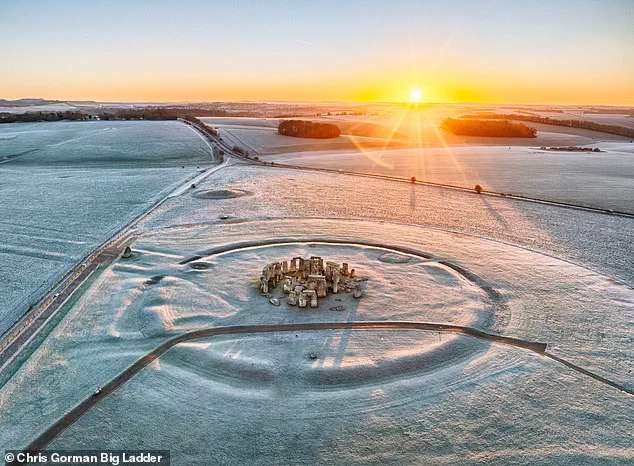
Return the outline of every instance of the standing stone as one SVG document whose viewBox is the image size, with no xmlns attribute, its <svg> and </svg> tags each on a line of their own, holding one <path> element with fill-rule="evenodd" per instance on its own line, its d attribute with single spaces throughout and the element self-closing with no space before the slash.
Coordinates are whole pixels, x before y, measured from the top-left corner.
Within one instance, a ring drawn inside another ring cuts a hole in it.
<svg viewBox="0 0 634 466">
<path fill-rule="evenodd" d="M 284 277 L 283 288 L 283 292 L 285 293 L 289 293 L 293 288 L 293 283 L 292 278 L 294 278 L 295 277 L 286 276 Z"/>
<path fill-rule="evenodd" d="M 318 276 L 313 276 L 315 277 L 316 287 L 317 296 L 321 298 L 326 297 L 327 295 L 327 286 L 326 277 L 322 275 L 316 275 Z"/>
<path fill-rule="evenodd" d="M 303 291 L 299 293 L 298 300 L 298 304 L 300 308 L 305 308 L 307 305 L 307 293 L 304 291 Z"/>
<path fill-rule="evenodd" d="M 310 299 L 310 307 L 315 309 L 318 305 L 318 303 L 317 294 L 315 290 L 306 290 L 302 293 L 304 293 L 306 297 L 306 300 Z"/>
</svg>

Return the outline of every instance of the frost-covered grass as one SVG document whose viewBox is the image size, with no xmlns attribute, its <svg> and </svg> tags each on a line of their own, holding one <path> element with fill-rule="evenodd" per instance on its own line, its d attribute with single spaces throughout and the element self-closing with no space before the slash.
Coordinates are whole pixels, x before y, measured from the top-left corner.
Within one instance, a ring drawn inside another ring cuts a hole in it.
<svg viewBox="0 0 634 466">
<path fill-rule="evenodd" d="M 123 224 L 148 207 L 163 194 L 196 172 L 196 166 L 211 163 L 209 150 L 196 134 L 182 124 L 173 122 L 57 122 L 56 123 L 0 124 L 0 160 L 13 159 L 0 165 L 0 307 L 0 331 L 4 330 L 50 284 L 74 263 Z"/>
<path fill-rule="evenodd" d="M 83 167 L 115 169 L 122 168 L 140 169 L 145 168 L 178 167 L 200 163 L 209 163 L 209 148 L 192 130 L 175 121 L 88 121 L 78 122 L 18 123 L 0 125 L 0 160 L 30 150 L 34 151 L 2 167 Z"/>
<path fill-rule="evenodd" d="M 165 229 L 145 232 L 134 244 L 135 256 L 112 264 L 83 296 L 67 316 L 0 393 L 4 409 L 0 424 L 13 424 L 13 430 L 0 429 L 2 443 L 22 445 L 92 392 L 95 386 L 113 378 L 136 359 L 158 345 L 172 334 L 212 326 L 327 321 L 380 320 L 415 320 L 474 326 L 491 332 L 553 344 L 552 352 L 614 381 L 631 387 L 631 350 L 626 346 L 633 334 L 627 323 L 633 321 L 634 291 L 578 266 L 540 254 L 497 242 L 433 230 L 386 223 L 290 219 Z M 328 299 L 316 310 L 272 306 L 257 291 L 257 278 L 263 265 L 278 257 L 318 254 L 340 260 L 347 258 L 368 281 L 365 296 L 359 301 L 343 298 L 344 312 L 330 311 Z M 204 256 L 211 246 L 288 237 L 299 239 L 306 237 L 378 242 L 415 248 L 435 256 L 430 260 L 415 259 L 399 264 L 380 261 L 381 250 L 366 247 L 307 244 L 243 249 L 218 255 Z M 395 372 L 418 366 L 430 354 L 435 355 L 429 364 L 444 364 L 454 358 L 454 337 L 445 337 L 439 350 L 437 335 L 418 356 L 415 351 L 403 366 L 399 351 L 392 354 Z M 581 379 L 561 364 L 548 370 L 556 374 L 552 387 L 585 386 L 598 383 L 588 378 Z M 351 358 L 352 372 L 361 385 L 378 385 L 375 363 Z M 498 289 L 504 304 L 487 305 L 483 282 Z M 178 263 L 196 254 L 212 267 L 202 271 Z M 437 261 L 455 264 L 480 278 L 477 284 Z M 502 370 L 494 362 L 486 363 L 480 377 L 486 378 Z M 616 389 L 602 385 L 608 397 L 619 397 Z M 439 385 L 447 384 L 442 373 L 431 372 Z M 123 431 L 118 441 L 135 437 L 134 431 Z M 194 355 L 187 364 L 188 368 L 205 360 Z M 477 370 L 484 363 L 476 358 L 469 365 Z"/>
<path fill-rule="evenodd" d="M 274 217 L 305 217 L 383 219 L 401 223 L 414 224 L 487 237 L 543 252 L 590 267 L 634 285 L 634 265 L 630 246 L 634 241 L 634 220 L 626 218 L 505 199 L 415 185 L 335 174 L 241 166 L 216 172 L 200 185 L 199 189 L 230 188 L 252 192 L 251 196 L 219 201 L 204 199 L 188 194 L 171 200 L 160 207 L 157 213 L 142 223 L 148 228 L 219 221 L 219 217 L 226 216 L 236 219 L 260 219 Z"/>
<path fill-rule="evenodd" d="M 497 347 L 466 337 L 442 337 L 426 333 L 374 331 L 370 332 L 311 332 L 298 338 L 293 333 L 204 340 L 175 348 L 80 420 L 52 444 L 52 448 L 170 448 L 173 464 L 346 464 L 354 463 L 426 464 L 486 463 L 500 464 L 590 464 L 627 462 L 631 456 L 632 400 L 572 372 L 563 378 L 561 368 L 555 363 L 517 349 Z M 422 358 L 432 345 L 443 344 L 442 338 L 456 341 L 454 356 L 439 360 Z M 319 359 L 314 361 L 307 357 L 309 351 L 319 351 Z"/>
<path fill-rule="evenodd" d="M 342 169 L 348 171 L 394 176 L 406 178 L 414 176 L 419 180 L 473 188 L 478 183 L 486 190 L 609 209 L 634 213 L 634 143 L 628 152 L 626 143 L 606 143 L 593 145 L 606 151 L 599 153 L 566 153 L 541 151 L 535 148 L 516 146 L 509 147 L 491 146 L 451 146 L 435 148 L 345 151 L 296 152 L 267 157 L 266 160 L 310 167 Z"/>
<path fill-rule="evenodd" d="M 203 198 L 189 191 L 166 202 L 141 224 L 132 259 L 117 261 L 100 274 L 49 336 L 0 391 L 0 445 L 22 447 L 103 384 L 174 334 L 210 326 L 364 320 L 415 320 L 469 325 L 494 333 L 552 344 L 553 353 L 632 389 L 634 290 L 608 277 L 634 284 L 631 219 L 414 185 L 340 175 L 235 165 L 221 169 L 199 185 L 198 190 L 242 191 L 246 196 L 224 199 Z M 176 464 L 318 462 L 456 463 L 461 462 L 577 463 L 626 462 L 633 454 L 630 437 L 634 405 L 631 396 L 534 353 L 463 336 L 401 331 L 323 331 L 204 339 L 175 347 L 86 414 L 51 445 L 55 448 L 170 448 Z M 344 294 L 325 299 L 317 310 L 273 306 L 257 292 L 257 279 L 263 265 L 281 257 L 317 254 L 348 262 L 369 279 L 359 302 Z M 403 263 L 380 260 L 389 246 L 409 247 L 432 255 L 431 260 L 416 256 Z M 254 245 L 217 255 L 208 253 L 214 247 L 239 243 Z M 195 255 L 211 267 L 200 271 L 180 262 Z M 318 243 L 319 238 L 377 245 L 330 245 Z M 274 240 L 302 242 L 258 247 L 257 242 Z M 492 304 L 488 286 L 500 293 Z M 342 312 L 330 310 L 331 304 L 345 306 Z"/>
<path fill-rule="evenodd" d="M 301 138 L 286 136 L 278 134 L 276 129 L 270 128 L 263 128 L 225 127 L 220 129 L 220 134 L 231 146 L 238 145 L 249 150 L 252 155 L 260 155 L 281 154 L 289 152 L 304 152 L 330 150 L 347 151 L 359 148 L 373 149 L 391 147 L 402 147 L 408 145 L 401 141 L 390 141 L 384 138 L 346 135 L 342 135 L 336 138 L 327 139 Z"/>
<path fill-rule="evenodd" d="M 318 141 L 280 136 L 272 126 L 274 120 L 228 119 L 206 119 L 210 122 L 220 122 L 221 132 L 230 145 L 238 145 L 247 149 L 254 155 L 264 156 L 263 160 L 310 167 L 340 169 L 349 171 L 402 177 L 472 188 L 478 183 L 486 190 L 601 208 L 634 213 L 634 146 L 625 137 L 549 125 L 537 125 L 538 137 L 534 139 L 463 137 L 456 137 L 437 128 L 443 113 L 424 112 L 420 113 L 411 112 L 403 118 L 398 116 L 370 117 L 364 116 L 328 117 L 321 120 L 340 125 L 344 128 L 354 128 L 354 123 L 379 125 L 389 131 L 405 133 L 409 138 L 379 138 L 343 135 L 338 138 Z M 601 153 L 562 153 L 539 151 L 540 146 L 586 146 L 604 149 Z"/>
</svg>

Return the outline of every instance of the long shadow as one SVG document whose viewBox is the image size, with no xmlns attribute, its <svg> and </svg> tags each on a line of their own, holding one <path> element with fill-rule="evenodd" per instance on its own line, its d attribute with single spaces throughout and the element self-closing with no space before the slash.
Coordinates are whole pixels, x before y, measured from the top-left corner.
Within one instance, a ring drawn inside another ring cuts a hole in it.
<svg viewBox="0 0 634 466">
<path fill-rule="evenodd" d="M 508 225 L 505 218 L 493 207 L 492 206 L 489 200 L 485 197 L 482 198 L 484 204 L 491 215 L 503 229 L 508 227 Z"/>
</svg>

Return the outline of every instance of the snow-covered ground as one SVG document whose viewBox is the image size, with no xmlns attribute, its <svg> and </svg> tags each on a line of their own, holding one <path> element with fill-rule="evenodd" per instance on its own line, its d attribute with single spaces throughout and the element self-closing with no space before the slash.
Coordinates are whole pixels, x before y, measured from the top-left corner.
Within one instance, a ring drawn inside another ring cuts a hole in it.
<svg viewBox="0 0 634 466">
<path fill-rule="evenodd" d="M 491 346 L 472 338 L 376 331 L 367 333 L 315 332 L 296 338 L 293 333 L 204 340 L 174 349 L 77 422 L 51 445 L 55 448 L 170 448 L 173 464 L 501 464 L 625 464 L 632 459 L 632 400 L 574 373 L 563 373 L 560 366 L 536 355 L 513 348 Z M 425 359 L 422 355 L 433 345 L 445 343 L 447 339 L 455 340 L 455 353 L 441 362 Z M 312 361 L 307 357 L 309 350 L 321 353 L 320 361 Z M 372 375 L 364 381 L 354 377 L 360 373 Z"/>
<path fill-rule="evenodd" d="M 550 343 L 555 354 L 631 388 L 631 348 L 634 290 L 583 267 L 523 248 L 474 236 L 382 221 L 352 221 L 299 218 L 219 221 L 207 213 L 209 223 L 174 225 L 169 204 L 187 205 L 197 199 L 214 206 L 238 201 L 253 214 L 261 200 L 255 195 L 228 200 L 202 199 L 185 194 L 155 211 L 133 244 L 134 257 L 114 263 L 100 276 L 61 323 L 0 393 L 4 408 L 2 423 L 13 422 L 13 430 L 4 431 L 3 444 L 26 443 L 85 397 L 171 335 L 200 328 L 232 325 L 351 320 L 413 320 L 467 325 L 510 336 Z M 302 333 L 295 336 L 235 338 L 217 348 L 215 339 L 186 345 L 158 362 L 65 433 L 53 446 L 57 448 L 126 447 L 166 441 L 179 464 L 204 462 L 210 455 L 208 448 L 190 449 L 188 439 L 215 444 L 222 461 L 240 462 L 248 454 L 236 445 L 240 422 L 271 423 L 261 434 L 263 452 L 291 449 L 284 432 L 305 423 L 335 423 L 335 430 L 368 454 L 396 461 L 434 452 L 434 443 L 448 437 L 451 444 L 437 460 L 450 461 L 460 456 L 477 458 L 488 450 L 500 460 L 541 461 L 549 458 L 622 459 L 629 454 L 626 438 L 632 397 L 544 358 L 470 338 L 414 332 L 398 332 L 399 348 L 391 348 L 379 333 L 348 334 L 334 331 L 321 334 Z M 344 312 L 331 311 L 326 299 L 317 311 L 270 305 L 257 291 L 257 278 L 263 265 L 278 258 L 316 254 L 348 262 L 369 279 L 361 301 L 344 300 Z M 387 444 L 398 442 L 403 431 L 436 440 L 422 450 L 375 447 L 381 424 L 366 423 L 366 415 L 391 418 L 394 429 L 385 432 Z M 533 452 L 534 440 L 561 418 L 566 420 L 557 449 L 546 440 Z M 393 246 L 413 248 L 432 258 L 412 257 L 406 262 L 380 260 Z M 276 176 L 281 191 L 268 204 L 284 204 L 286 190 L 301 190 Z M 175 422 L 165 422 L 143 441 L 140 436 L 165 415 L 162 409 L 171 412 Z M 447 411 L 449 418 L 419 424 L 432 405 L 437 415 Z M 469 419 L 464 442 L 459 430 L 445 432 L 449 425 Z M 315 350 L 323 356 L 314 367 L 306 362 L 306 353 Z M 601 423 L 621 423 L 613 434 L 601 433 Z M 210 267 L 203 271 L 184 261 L 194 258 Z M 235 249 L 215 255 L 212 248 L 233 244 Z M 204 185 L 226 181 L 221 170 Z M 360 244 L 320 244 L 319 238 Z M 331 458 L 325 449 L 311 452 L 325 461 Z M 211 426 L 232 424 L 226 435 Z M 292 458 L 307 462 L 301 447 Z M 157 412 L 153 400 L 155 395 L 165 402 Z M 230 414 L 237 405 L 244 405 L 244 414 Z M 579 389 L 585 393 L 571 403 L 570 396 Z M 588 426 L 589 412 L 601 415 Z M 493 287 L 500 296 L 493 301 L 488 290 Z M 530 429 L 536 419 L 544 420 L 536 431 Z M 323 406 L 333 406 L 331 414 L 324 415 Z M 258 247 L 260 241 L 281 243 Z M 530 412 L 522 417 L 512 407 Z M 463 419 L 465 409 L 474 415 Z"/>
<path fill-rule="evenodd" d="M 631 246 L 634 242 L 634 220 L 626 218 L 495 197 L 483 196 L 472 193 L 338 174 L 247 166 L 235 166 L 228 170 L 223 169 L 215 173 L 198 186 L 199 190 L 233 188 L 251 195 L 217 201 L 203 198 L 191 191 L 162 205 L 155 213 L 144 220 L 143 225 L 150 228 L 206 223 L 221 222 L 220 217 L 227 216 L 233 221 L 286 217 L 296 218 L 308 217 L 350 219 L 358 218 L 391 221 L 404 224 L 413 224 L 491 238 L 539 251 L 583 265 L 634 286 L 634 262 L 631 255 Z"/>
<path fill-rule="evenodd" d="M 238 145 L 264 160 L 309 167 L 341 169 L 346 171 L 402 177 L 472 188 L 477 184 L 487 190 L 573 204 L 634 213 L 634 143 L 623 137 L 580 129 L 530 123 L 539 130 L 536 139 L 507 138 L 457 137 L 439 129 L 443 117 L 456 115 L 454 109 L 446 110 L 410 111 L 400 115 L 376 117 L 358 116 L 324 117 L 320 118 L 353 132 L 334 139 L 320 140 L 288 137 L 277 134 L 274 119 L 203 118 L 207 123 L 219 128 L 222 136 L 231 145 Z M 373 125 L 399 135 L 393 138 L 354 135 L 355 123 Z M 560 152 L 539 150 L 543 146 L 588 146 L 589 152 Z M 599 147 L 603 152 L 595 153 L 589 150 Z"/>
<path fill-rule="evenodd" d="M 266 160 L 310 167 L 342 169 L 348 171 L 394 176 L 408 178 L 413 176 L 420 180 L 472 188 L 479 183 L 485 190 L 525 196 L 634 213 L 634 143 L 605 142 L 588 146 L 601 148 L 604 152 L 590 153 L 541 151 L 536 147 L 512 146 L 450 146 L 437 148 L 404 149 L 388 150 L 293 152 L 267 157 Z"/>
<path fill-rule="evenodd" d="M 177 122 L 57 122 L 53 123 L 21 123 L 0 125 L 0 332 L 4 331 L 50 283 L 54 282 L 68 268 L 124 224 L 182 181 L 198 172 L 196 166 L 209 166 L 212 161 L 208 147 L 192 130 Z"/>
<path fill-rule="evenodd" d="M 0 390 L 0 445 L 22 448 L 95 390 L 171 337 L 200 328 L 243 325 L 394 320 L 445 323 L 473 327 L 491 333 L 550 344 L 551 353 L 630 390 L 634 387 L 632 340 L 634 336 L 634 219 L 438 188 L 347 175 L 236 164 L 225 165 L 196 186 L 168 199 L 141 222 L 132 240 L 133 257 L 116 261 L 98 274 L 61 321 Z M 84 415 L 51 444 L 50 448 L 170 448 L 174 464 L 333 463 L 447 463 L 468 462 L 568 464 L 624 463 L 633 458 L 634 398 L 625 392 L 530 351 L 462 335 L 412 330 L 334 330 L 213 337 L 177 345 Z M 366 280 L 361 301 L 345 293 L 321 300 L 318 310 L 273 305 L 258 292 L 257 281 L 265 263 L 297 256 L 319 255 L 352 265 Z M 80 170 L 62 150 L 50 156 L 65 170 Z M 30 153 L 0 167 L 29 166 Z M 186 150 L 170 170 L 181 171 L 179 164 L 192 157 Z M 103 173 L 111 160 L 86 171 Z M 190 139 L 183 146 L 199 148 L 199 141 Z"/>
</svg>

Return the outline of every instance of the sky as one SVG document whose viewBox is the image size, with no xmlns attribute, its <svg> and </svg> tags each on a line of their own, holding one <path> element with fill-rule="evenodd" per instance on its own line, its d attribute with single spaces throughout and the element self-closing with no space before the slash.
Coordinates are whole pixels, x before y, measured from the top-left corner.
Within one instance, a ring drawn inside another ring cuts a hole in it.
<svg viewBox="0 0 634 466">
<path fill-rule="evenodd" d="M 634 105 L 634 0 L 417 0 L 316 0 L 229 0 L 206 1 L 126 0 L 80 1 L 0 0 L 0 98 L 9 99 L 32 97 L 66 100 L 132 101 L 239 101 L 243 100 L 316 101 L 403 101 L 418 87 L 425 101 L 461 101 L 505 103 Z"/>
</svg>

